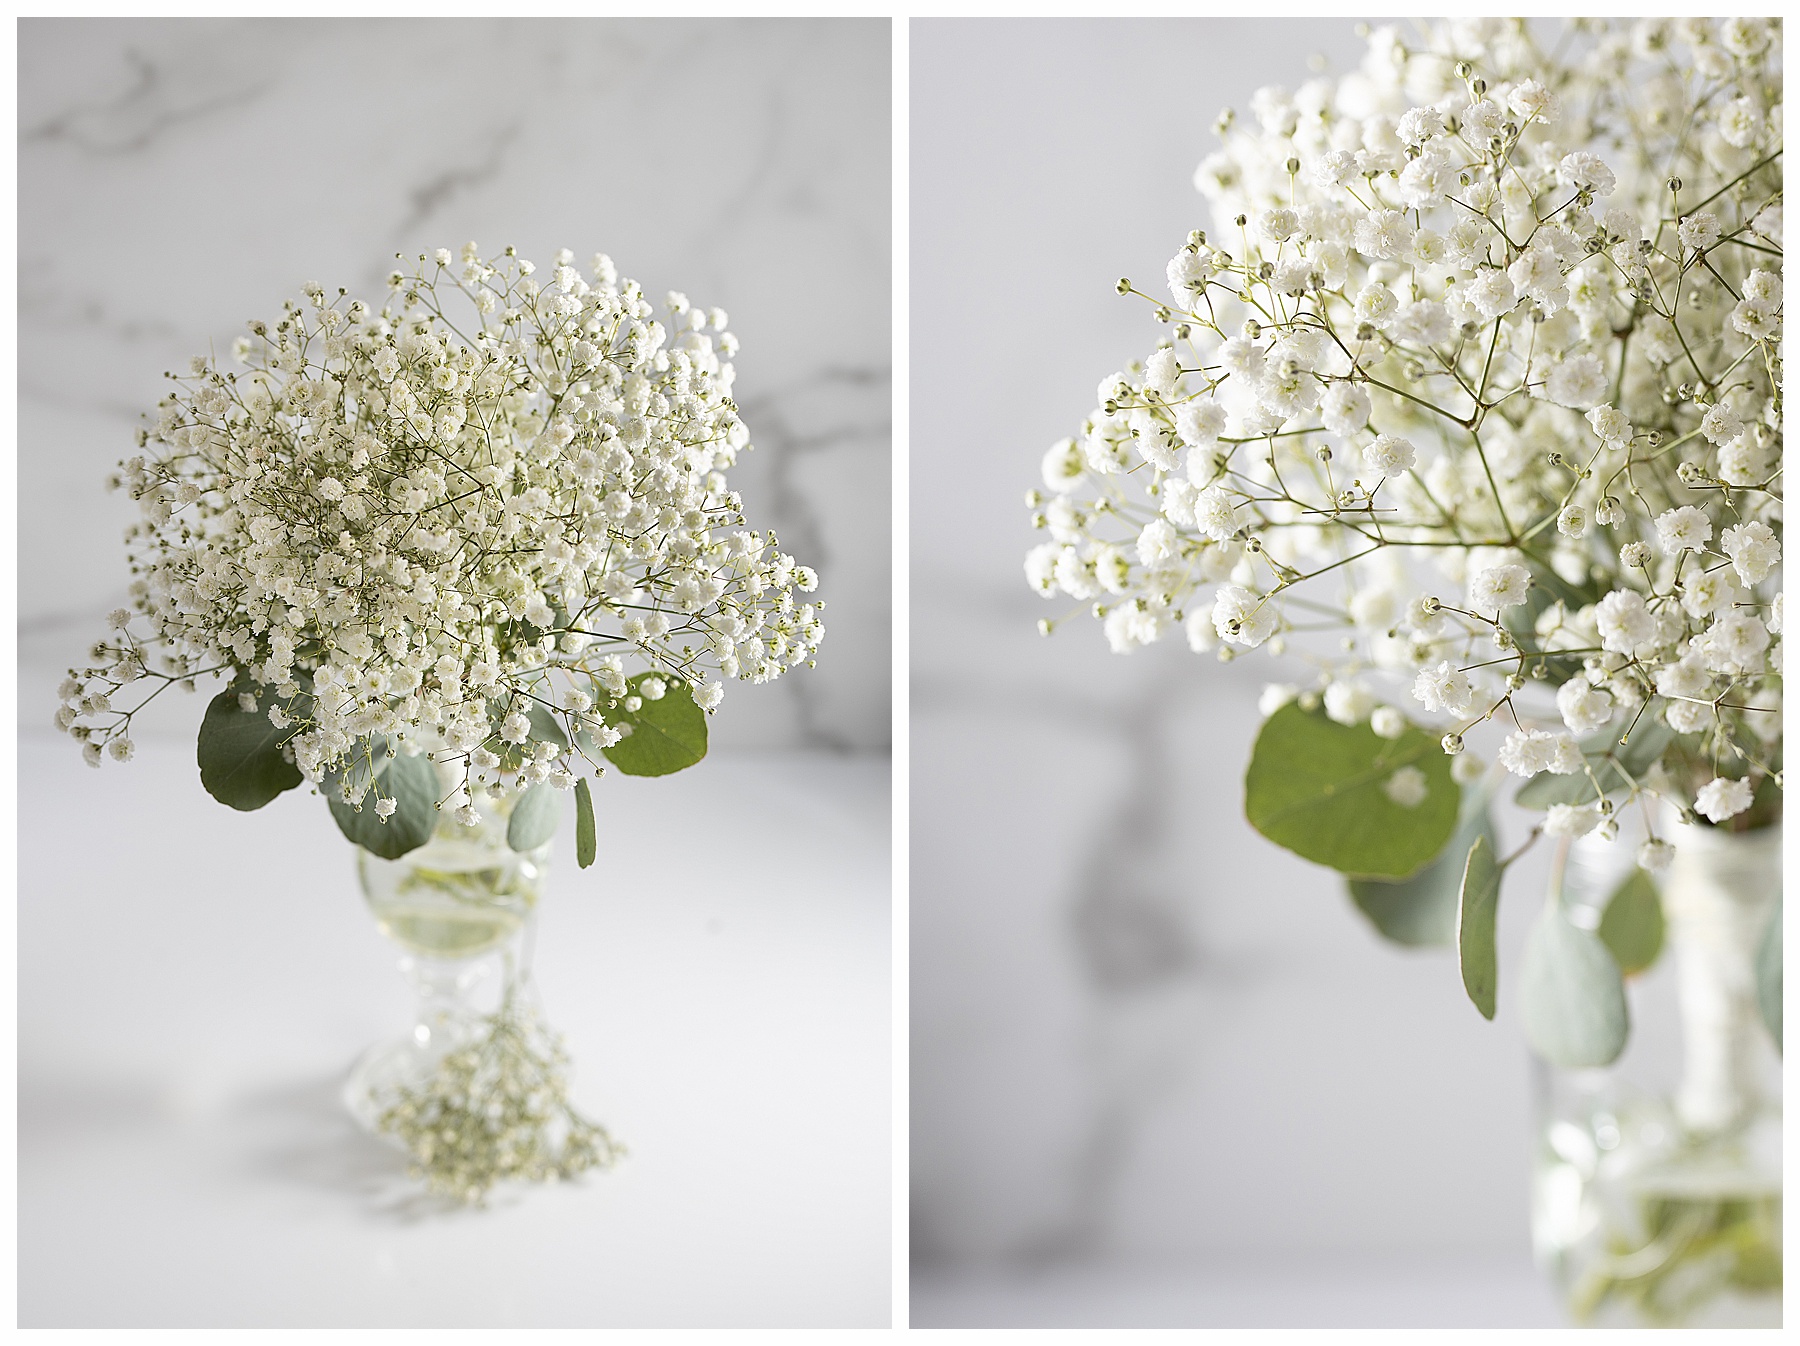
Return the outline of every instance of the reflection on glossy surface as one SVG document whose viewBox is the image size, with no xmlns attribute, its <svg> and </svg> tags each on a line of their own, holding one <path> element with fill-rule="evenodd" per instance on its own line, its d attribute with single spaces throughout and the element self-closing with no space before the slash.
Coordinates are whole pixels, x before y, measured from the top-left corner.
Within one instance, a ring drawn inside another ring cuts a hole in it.
<svg viewBox="0 0 1800 1346">
<path fill-rule="evenodd" d="M 358 875 L 378 928 L 406 952 L 398 964 L 417 997 L 417 1021 L 407 1036 L 372 1048 L 355 1066 L 344 1090 L 345 1105 L 363 1128 L 378 1134 L 377 1120 L 402 1089 L 415 1089 L 428 1079 L 444 1056 L 479 1033 L 483 1012 L 526 972 L 528 930 L 540 895 L 551 844 L 526 852 L 512 851 L 505 836 L 515 797 L 480 794 L 474 800 L 480 821 L 465 827 L 446 814 L 428 843 L 392 862 L 358 849 Z"/>
</svg>

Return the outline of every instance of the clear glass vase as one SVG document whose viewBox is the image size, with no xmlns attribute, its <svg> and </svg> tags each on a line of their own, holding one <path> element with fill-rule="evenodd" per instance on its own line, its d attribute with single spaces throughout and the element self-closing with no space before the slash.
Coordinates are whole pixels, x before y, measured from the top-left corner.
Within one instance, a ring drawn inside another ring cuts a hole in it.
<svg viewBox="0 0 1800 1346">
<path fill-rule="evenodd" d="M 364 896 L 381 932 L 401 947 L 400 969 L 416 994 L 415 1024 L 405 1036 L 373 1046 L 355 1065 L 343 1092 L 346 1106 L 363 1129 L 382 1135 L 379 1120 L 403 1089 L 420 1089 L 449 1053 L 477 1038 L 499 1000 L 527 979 L 533 921 L 552 844 L 524 853 L 508 846 L 507 827 L 516 796 L 480 794 L 474 799 L 479 822 L 466 827 L 446 813 L 427 844 L 391 862 L 357 848 L 358 873 Z"/>
<path fill-rule="evenodd" d="M 1538 1063 L 1538 1135 L 1534 1162 L 1533 1239 L 1538 1260 L 1556 1283 L 1574 1323 L 1593 1326 L 1754 1327 L 1781 1324 L 1781 1077 L 1779 1052 L 1757 1009 L 1755 960 L 1781 891 L 1780 827 L 1737 833 L 1698 825 L 1674 828 L 1676 859 L 1659 883 L 1665 947 L 1650 968 L 1628 980 L 1632 1038 L 1617 1063 L 1595 1070 L 1561 1070 Z M 1561 869 L 1563 899 L 1574 922 L 1597 929 L 1609 899 L 1635 865 L 1636 838 L 1606 842 L 1590 836 L 1568 847 Z"/>
</svg>

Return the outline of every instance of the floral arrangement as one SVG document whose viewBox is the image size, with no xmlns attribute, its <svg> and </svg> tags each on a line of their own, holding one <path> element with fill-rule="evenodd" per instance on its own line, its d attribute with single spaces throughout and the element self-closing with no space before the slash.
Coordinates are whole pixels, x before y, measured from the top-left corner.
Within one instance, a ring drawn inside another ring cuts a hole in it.
<svg viewBox="0 0 1800 1346">
<path fill-rule="evenodd" d="M 1485 1016 L 1495 1013 L 1494 909 L 1504 869 L 1485 810 L 1498 768 L 1522 781 L 1517 802 L 1543 812 L 1532 836 L 1614 835 L 1623 809 L 1642 811 L 1641 866 L 1653 872 L 1672 859 L 1655 800 L 1683 823 L 1741 831 L 1777 820 L 1781 794 L 1782 101 L 1778 20 L 1573 22 L 1551 48 L 1526 21 L 1483 19 L 1373 31 L 1360 70 L 1254 96 L 1248 121 L 1221 114 L 1222 147 L 1195 174 L 1215 221 L 1175 252 L 1162 295 L 1118 285 L 1150 303 L 1163 335 L 1146 359 L 1102 380 L 1082 432 L 1051 447 L 1027 504 L 1047 539 L 1026 557 L 1026 578 L 1040 594 L 1089 606 L 1120 654 L 1179 633 L 1195 652 L 1227 661 L 1256 648 L 1303 665 L 1302 679 L 1269 687 L 1245 790 L 1248 818 L 1271 839 L 1349 876 L 1357 901 L 1397 940 L 1457 942 L 1466 991 Z M 1523 1012 L 1534 1047 L 1555 1062 L 1589 1066 L 1616 1058 L 1627 1035 L 1614 930 L 1579 930 L 1552 908 L 1528 947 Z"/>
<path fill-rule="evenodd" d="M 774 535 L 748 531 L 725 474 L 750 441 L 731 397 L 737 344 L 724 315 L 669 294 L 666 327 L 638 287 L 597 254 L 585 279 L 562 250 L 546 288 L 513 249 L 486 261 L 473 243 L 393 272 L 381 307 L 312 285 L 272 324 L 257 320 L 233 347 L 242 375 L 197 356 L 170 393 L 111 483 L 136 499 L 144 517 L 130 529 L 132 607 L 110 614 L 112 632 L 62 684 L 58 724 L 77 739 L 89 764 L 132 756 L 131 721 L 159 693 L 213 674 L 231 683 L 210 705 L 198 745 L 203 784 L 227 805 L 253 810 L 304 779 L 322 785 L 349 837 L 389 859 L 425 843 L 443 810 L 475 826 L 474 790 L 575 787 L 585 834 L 592 831 L 586 772 L 666 773 L 698 761 L 727 677 L 762 683 L 811 658 L 823 634 L 820 606 L 796 600 L 817 578 L 778 550 Z"/>
<path fill-rule="evenodd" d="M 225 805 L 251 811 L 307 781 L 323 792 L 342 833 L 372 855 L 393 862 L 438 838 L 465 849 L 495 844 L 538 859 L 561 815 L 559 790 L 575 791 L 578 864 L 594 864 L 597 846 L 589 775 L 664 775 L 701 761 L 726 679 L 763 683 L 812 658 L 824 634 L 814 572 L 780 551 L 774 534 L 750 531 L 725 475 L 751 442 L 732 398 L 736 344 L 725 315 L 670 292 L 664 316 L 600 254 L 584 276 L 562 250 L 546 286 L 513 248 L 486 260 L 473 243 L 393 271 L 381 305 L 312 285 L 272 323 L 255 320 L 233 346 L 239 371 L 196 356 L 111 482 L 138 502 L 142 518 L 128 530 L 131 606 L 111 613 L 109 634 L 62 684 L 58 720 L 92 765 L 133 756 L 132 721 L 168 687 L 226 680 L 204 715 L 197 750 L 202 785 Z M 509 953 L 501 1008 L 464 1026 L 429 1078 L 398 1084 L 383 1100 L 376 1125 L 400 1140 L 433 1190 L 477 1202 L 497 1180 L 565 1176 L 610 1162 L 622 1148 L 568 1105 L 561 1046 L 522 997 L 526 980 Z M 508 863 L 467 874 L 417 870 L 405 882 L 454 903 L 531 904 Z"/>
</svg>

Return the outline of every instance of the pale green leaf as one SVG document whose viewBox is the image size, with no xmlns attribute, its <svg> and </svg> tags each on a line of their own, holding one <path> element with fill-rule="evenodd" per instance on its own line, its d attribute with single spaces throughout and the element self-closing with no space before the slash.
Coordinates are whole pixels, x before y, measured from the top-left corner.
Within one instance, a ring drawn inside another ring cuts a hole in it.
<svg viewBox="0 0 1800 1346">
<path fill-rule="evenodd" d="M 1477 837 L 1468 853 L 1460 891 L 1456 929 L 1461 975 L 1468 997 L 1485 1018 L 1492 1019 L 1496 1011 L 1497 982 L 1496 915 L 1503 868 L 1487 835 Z"/>
<path fill-rule="evenodd" d="M 1381 739 L 1368 725 L 1346 726 L 1291 702 L 1269 718 L 1259 734 L 1246 776 L 1245 807 L 1247 818 L 1265 837 L 1310 860 L 1349 875 L 1399 879 L 1413 876 L 1440 853 L 1456 827 L 1461 794 L 1437 738 L 1412 726 L 1397 740 Z M 1402 768 L 1414 768 L 1423 775 L 1425 798 L 1410 807 L 1390 795 L 1388 787 Z"/>
<path fill-rule="evenodd" d="M 1519 989 L 1522 1019 L 1528 1043 L 1548 1062 L 1568 1069 L 1608 1065 L 1622 1052 L 1629 1033 L 1629 1017 L 1619 965 L 1598 935 L 1572 925 L 1559 902 L 1549 902 L 1531 927 L 1523 957 Z"/>
<path fill-rule="evenodd" d="M 299 785 L 304 778 L 298 768 L 284 758 L 281 745 L 288 731 L 278 730 L 267 718 L 266 708 L 247 712 L 240 707 L 238 690 L 228 689 L 214 698 L 207 707 L 197 741 L 197 760 L 203 787 L 218 801 L 243 812 L 261 808 L 280 794 Z"/>
<path fill-rule="evenodd" d="M 511 849 L 522 852 L 534 850 L 550 841 L 558 826 L 561 816 L 561 792 L 545 781 L 526 789 L 516 802 L 508 822 L 507 841 Z"/>
<path fill-rule="evenodd" d="M 1783 984 L 1783 919 L 1781 898 L 1778 893 L 1773 918 L 1759 946 L 1756 964 L 1756 985 L 1758 1006 L 1763 1020 L 1780 1050 L 1783 1045 L 1782 1016 Z"/>
<path fill-rule="evenodd" d="M 708 732 L 705 712 L 694 702 L 691 687 L 665 674 L 644 673 L 628 681 L 628 693 L 641 699 L 637 710 L 627 710 L 623 696 L 602 714 L 608 723 L 626 734 L 621 740 L 601 751 L 625 775 L 660 776 L 690 767 L 706 756 Z M 654 700 L 642 696 L 642 684 L 653 676 L 665 682 L 664 696 Z"/>
<path fill-rule="evenodd" d="M 576 847 L 578 868 L 587 868 L 595 862 L 597 848 L 595 818 L 588 779 L 584 776 L 577 779 L 575 790 L 577 818 Z"/>
<path fill-rule="evenodd" d="M 1383 936 L 1396 943 L 1413 947 L 1444 946 L 1454 942 L 1464 866 L 1469 850 L 1478 836 L 1488 836 L 1490 848 L 1495 845 L 1491 821 L 1484 802 L 1464 808 L 1464 816 L 1440 855 L 1416 875 L 1399 881 L 1360 877 L 1347 880 L 1352 899 Z M 1465 792 L 1465 806 L 1475 793 Z"/>
<path fill-rule="evenodd" d="M 431 838 L 441 817 L 437 808 L 439 784 L 436 769 L 428 754 L 409 756 L 403 754 L 389 760 L 379 772 L 374 788 L 364 795 L 358 807 L 342 797 L 341 774 L 329 773 L 321 784 L 329 806 L 343 834 L 354 843 L 384 859 L 394 860 L 423 845 Z M 396 811 L 383 821 L 374 808 L 379 796 L 396 799 Z"/>
<path fill-rule="evenodd" d="M 1665 929 L 1660 899 L 1653 881 L 1643 869 L 1634 867 L 1609 898 L 1598 928 L 1599 936 L 1611 952 L 1624 975 L 1631 976 L 1648 968 L 1654 963 L 1662 948 Z"/>
</svg>

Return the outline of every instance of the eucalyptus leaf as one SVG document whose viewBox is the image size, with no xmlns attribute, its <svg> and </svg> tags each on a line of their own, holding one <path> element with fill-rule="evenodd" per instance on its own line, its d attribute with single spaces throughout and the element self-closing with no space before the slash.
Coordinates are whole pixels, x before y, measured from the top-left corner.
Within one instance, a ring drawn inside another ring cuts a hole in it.
<svg viewBox="0 0 1800 1346">
<path fill-rule="evenodd" d="M 1497 904 L 1504 867 L 1497 859 L 1495 849 L 1487 835 L 1477 837 L 1467 855 L 1459 897 L 1456 932 L 1462 980 L 1470 1000 L 1485 1018 L 1492 1020 L 1496 1012 L 1497 980 L 1496 924 Z"/>
<path fill-rule="evenodd" d="M 1522 1017 L 1527 1040 L 1537 1053 L 1552 1064 L 1568 1068 L 1600 1067 L 1614 1061 L 1623 1049 L 1629 1033 L 1629 1019 L 1620 967 L 1598 934 L 1574 926 L 1558 902 L 1552 901 L 1540 912 L 1529 933 L 1522 962 L 1519 991 Z"/>
<path fill-rule="evenodd" d="M 1756 961 L 1756 988 L 1759 1011 L 1778 1048 L 1783 1048 L 1782 1014 L 1783 992 L 1783 910 L 1779 893 L 1771 923 L 1759 946 Z"/>
<path fill-rule="evenodd" d="M 1627 788 L 1631 780 L 1642 781 L 1674 738 L 1674 732 L 1665 725 L 1645 717 L 1641 718 L 1623 746 L 1618 741 L 1618 730 L 1609 728 L 1583 739 L 1579 746 L 1602 790 L 1598 797 L 1586 772 L 1559 775 L 1543 771 L 1522 786 L 1514 798 L 1519 806 L 1542 811 L 1557 803 L 1579 805 Z"/>
<path fill-rule="evenodd" d="M 1458 906 L 1466 858 L 1477 837 L 1486 836 L 1492 849 L 1496 844 L 1485 799 L 1477 799 L 1478 792 L 1467 792 L 1462 820 L 1439 856 L 1411 879 L 1391 880 L 1359 877 L 1346 880 L 1353 901 L 1386 939 L 1410 947 L 1445 946 L 1455 941 Z"/>
<path fill-rule="evenodd" d="M 1264 836 L 1307 859 L 1352 876 L 1403 879 L 1415 875 L 1441 852 L 1456 827 L 1461 793 L 1437 738 L 1411 725 L 1399 739 L 1382 739 L 1366 724 L 1346 727 L 1293 701 L 1268 717 L 1258 737 L 1246 775 L 1245 810 L 1249 820 Z M 1410 807 L 1389 794 L 1397 774 L 1408 767 L 1420 773 L 1424 796 Z"/>
<path fill-rule="evenodd" d="M 1630 976 L 1650 968 L 1660 953 L 1664 942 L 1665 924 L 1659 895 L 1649 875 L 1640 868 L 1633 868 L 1609 898 L 1598 928 L 1598 934 L 1614 957 L 1624 976 Z"/>
<path fill-rule="evenodd" d="M 562 811 L 560 803 L 561 792 L 545 781 L 526 789 L 516 802 L 508 822 L 507 841 L 511 849 L 521 852 L 534 850 L 550 841 L 559 824 Z"/>
<path fill-rule="evenodd" d="M 265 709 L 245 712 L 238 700 L 239 690 L 227 689 L 209 702 L 199 731 L 196 755 L 203 787 L 218 801 L 240 811 L 258 810 L 280 794 L 299 785 L 304 777 L 296 766 L 285 759 L 281 746 L 285 733 L 270 722 Z"/>
<path fill-rule="evenodd" d="M 394 756 L 381 772 L 377 788 L 362 799 L 360 808 L 342 799 L 340 775 L 330 772 L 322 782 L 328 805 L 343 834 L 354 843 L 384 859 L 394 860 L 428 842 L 441 818 L 437 808 L 439 783 L 435 766 L 428 754 Z M 379 794 L 396 800 L 396 811 L 383 821 L 376 812 L 375 803 Z"/>
<path fill-rule="evenodd" d="M 575 788 L 577 819 L 576 840 L 577 863 L 579 868 L 587 868 L 595 862 L 597 848 L 595 820 L 590 788 L 586 776 L 577 779 Z"/>
<path fill-rule="evenodd" d="M 624 696 L 602 712 L 606 721 L 626 735 L 602 752 L 624 775 L 661 776 L 692 766 L 706 756 L 708 733 L 705 713 L 694 701 L 690 687 L 663 674 L 643 673 L 629 680 L 627 695 L 640 699 L 638 709 L 628 710 Z M 665 682 L 664 694 L 655 700 L 642 695 L 642 685 L 653 676 Z"/>
</svg>

